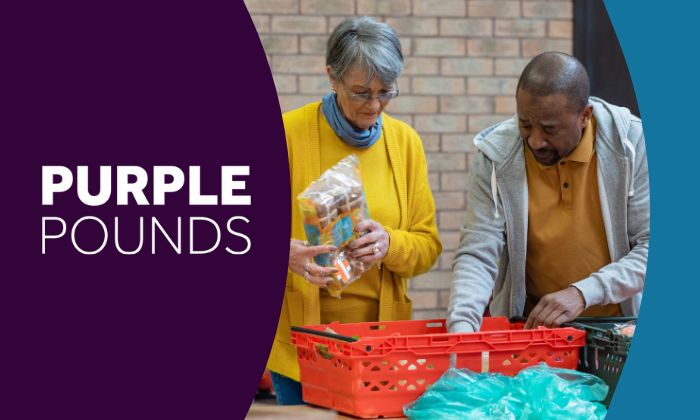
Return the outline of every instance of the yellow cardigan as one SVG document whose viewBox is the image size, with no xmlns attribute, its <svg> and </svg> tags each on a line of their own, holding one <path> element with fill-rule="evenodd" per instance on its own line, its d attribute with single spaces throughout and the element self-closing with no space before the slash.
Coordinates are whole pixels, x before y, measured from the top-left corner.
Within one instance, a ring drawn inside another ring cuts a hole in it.
<svg viewBox="0 0 700 420">
<path fill-rule="evenodd" d="M 379 321 L 411 319 L 412 306 L 407 294 L 407 279 L 428 271 L 434 264 L 442 249 L 435 221 L 435 205 L 428 182 L 427 166 L 421 140 L 415 131 L 408 125 L 383 114 L 383 133 L 391 167 L 399 197 L 401 221 L 398 230 L 385 227 L 390 237 L 390 247 L 383 261 L 379 306 Z M 320 102 L 315 102 L 283 114 L 291 181 L 292 238 L 304 240 L 305 236 L 301 217 L 296 198 L 307 186 L 321 175 L 319 141 Z M 288 270 L 284 297 L 277 329 L 267 367 L 273 371 L 299 381 L 299 370 L 296 350 L 290 341 L 290 326 L 320 324 L 320 308 L 319 289 L 301 277 Z"/>
</svg>

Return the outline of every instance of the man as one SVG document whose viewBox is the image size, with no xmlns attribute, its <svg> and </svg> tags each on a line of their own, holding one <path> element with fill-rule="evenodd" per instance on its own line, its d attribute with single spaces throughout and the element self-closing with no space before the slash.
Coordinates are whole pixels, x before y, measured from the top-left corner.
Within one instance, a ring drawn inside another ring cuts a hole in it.
<svg viewBox="0 0 700 420">
<path fill-rule="evenodd" d="M 627 110 L 589 96 L 589 79 L 581 63 L 567 54 L 548 52 L 535 57 L 523 71 L 516 90 L 517 116 L 484 130 L 474 140 L 478 150 L 470 168 L 467 217 L 453 265 L 454 277 L 448 315 L 448 327 L 451 332 L 478 332 L 486 305 L 494 316 L 527 316 L 526 329 L 541 326 L 554 327 L 580 316 L 636 316 L 640 305 L 646 270 L 649 233 L 649 191 L 646 154 L 641 120 Z"/>
</svg>

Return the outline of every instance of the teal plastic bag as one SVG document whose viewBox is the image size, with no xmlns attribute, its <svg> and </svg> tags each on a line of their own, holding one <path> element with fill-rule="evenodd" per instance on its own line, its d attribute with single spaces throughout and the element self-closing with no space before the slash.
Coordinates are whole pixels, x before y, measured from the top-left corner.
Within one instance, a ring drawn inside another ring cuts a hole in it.
<svg viewBox="0 0 700 420">
<path fill-rule="evenodd" d="M 514 377 L 510 377 L 497 373 L 476 373 L 466 369 L 450 369 L 417 400 L 404 407 L 404 414 L 412 420 L 445 419 L 507 419 L 511 420 L 568 419 L 604 419 L 607 411 L 605 407 L 600 401 L 605 400 L 609 387 L 598 377 L 573 370 L 552 368 L 543 363 L 523 370 Z"/>
</svg>

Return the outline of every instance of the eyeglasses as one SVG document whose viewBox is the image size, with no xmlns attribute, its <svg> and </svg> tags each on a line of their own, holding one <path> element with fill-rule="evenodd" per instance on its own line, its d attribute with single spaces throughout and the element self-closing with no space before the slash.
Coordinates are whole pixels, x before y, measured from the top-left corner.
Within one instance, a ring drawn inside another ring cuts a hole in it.
<svg viewBox="0 0 700 420">
<path fill-rule="evenodd" d="M 368 102 L 376 98 L 381 102 L 386 102 L 395 98 L 399 96 L 400 93 L 398 88 L 394 91 L 387 92 L 374 96 L 368 92 L 366 93 L 355 93 L 351 91 L 346 88 L 344 82 L 341 81 L 340 83 L 343 88 L 346 92 L 352 101 L 360 103 L 361 102 Z"/>
</svg>

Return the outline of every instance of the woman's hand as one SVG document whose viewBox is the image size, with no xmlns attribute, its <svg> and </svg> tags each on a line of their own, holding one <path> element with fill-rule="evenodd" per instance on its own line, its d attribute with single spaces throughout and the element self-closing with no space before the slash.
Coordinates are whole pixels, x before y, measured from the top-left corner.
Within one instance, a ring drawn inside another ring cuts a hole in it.
<svg viewBox="0 0 700 420">
<path fill-rule="evenodd" d="M 370 218 L 359 223 L 356 227 L 356 231 L 362 236 L 349 244 L 351 256 L 369 265 L 375 262 L 380 262 L 388 253 L 390 242 L 390 237 L 382 225 Z"/>
<path fill-rule="evenodd" d="M 331 276 L 337 272 L 337 269 L 330 267 L 323 267 L 318 265 L 313 261 L 313 257 L 322 254 L 328 253 L 336 250 L 336 247 L 330 245 L 312 246 L 308 246 L 306 242 L 295 240 L 290 240 L 289 269 L 295 273 L 303 277 L 311 283 L 321 288 L 326 288 L 329 281 L 332 280 Z"/>
</svg>

